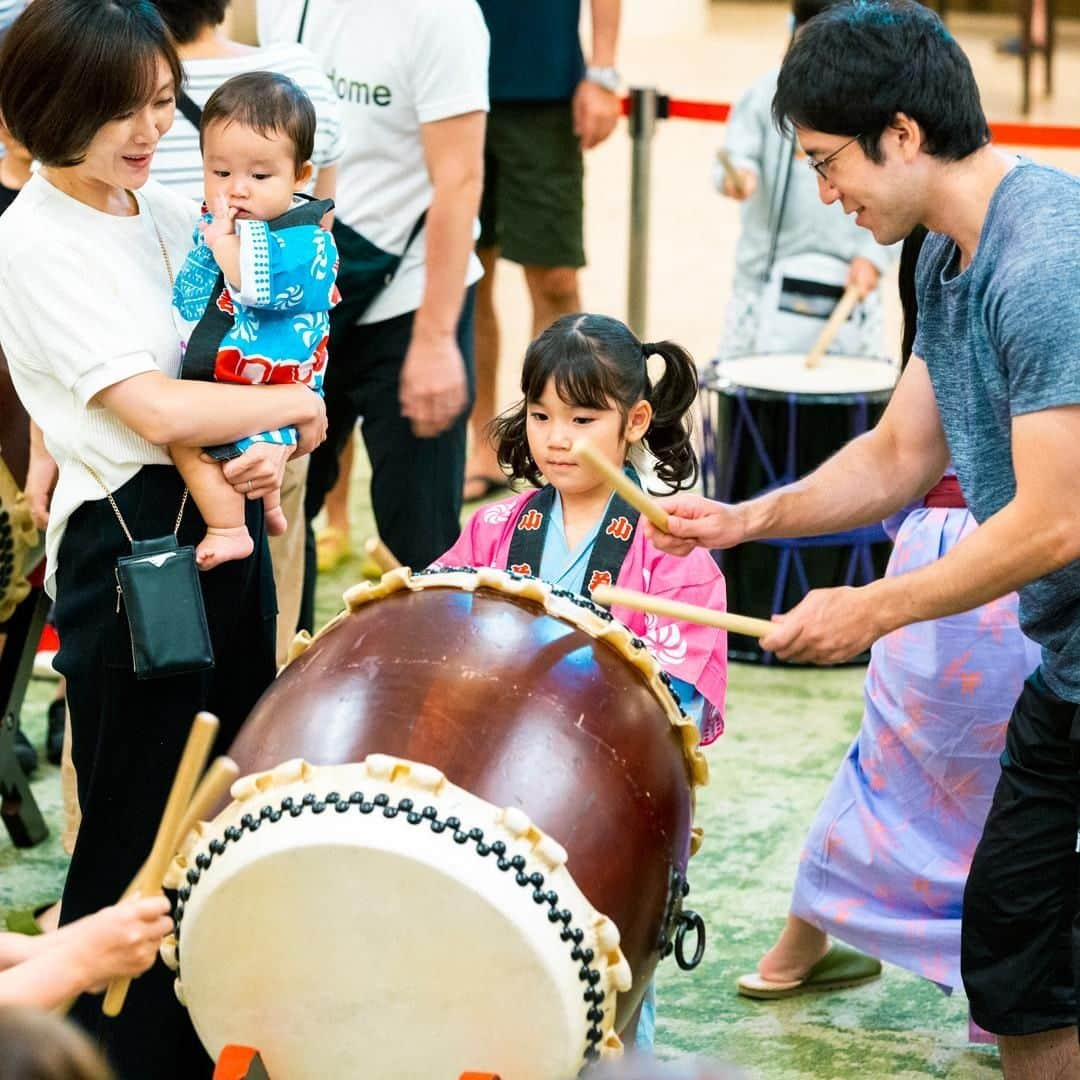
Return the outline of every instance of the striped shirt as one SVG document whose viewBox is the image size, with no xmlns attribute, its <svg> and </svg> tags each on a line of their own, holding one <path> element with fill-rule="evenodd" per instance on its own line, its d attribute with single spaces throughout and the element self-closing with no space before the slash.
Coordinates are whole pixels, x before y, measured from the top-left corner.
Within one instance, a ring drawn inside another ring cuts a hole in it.
<svg viewBox="0 0 1080 1080">
<path fill-rule="evenodd" d="M 316 169 L 334 164 L 341 158 L 344 148 L 344 131 L 340 119 L 338 102 L 322 69 L 308 49 L 294 42 L 268 46 L 242 55 L 219 58 L 189 59 L 184 62 L 187 94 L 201 109 L 218 86 L 233 76 L 261 70 L 274 71 L 288 76 L 307 92 L 315 107 L 317 122 L 315 145 L 312 159 Z M 200 204 L 203 198 L 203 171 L 197 130 L 178 109 L 173 126 L 160 140 L 152 165 L 151 177 Z"/>
</svg>

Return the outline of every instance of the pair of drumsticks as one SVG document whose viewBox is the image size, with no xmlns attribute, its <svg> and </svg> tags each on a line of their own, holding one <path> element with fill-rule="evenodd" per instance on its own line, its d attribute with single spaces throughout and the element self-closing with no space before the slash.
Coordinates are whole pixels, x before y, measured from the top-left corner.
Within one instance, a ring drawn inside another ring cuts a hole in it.
<svg viewBox="0 0 1080 1080">
<path fill-rule="evenodd" d="M 592 599 L 606 606 L 618 605 L 656 615 L 715 627 L 739 634 L 760 638 L 775 628 L 769 621 L 665 599 L 618 587 L 599 585 L 591 591 Z M 666 533 L 670 532 L 668 515 L 654 498 L 639 487 L 622 471 L 601 455 L 585 440 L 578 440 L 570 451 L 575 460 L 599 474 L 625 501 L 638 510 L 658 529 Z"/>
<path fill-rule="evenodd" d="M 614 586 L 596 586 L 591 594 L 593 600 L 606 606 L 618 605 L 656 615 L 719 628 L 735 633 L 760 638 L 775 628 L 769 621 L 669 600 Z M 587 440 L 577 440 L 571 449 L 571 454 L 577 462 L 599 474 L 625 501 L 638 510 L 657 528 L 666 533 L 670 532 L 668 515 L 658 503 L 592 447 Z M 380 540 L 371 538 L 364 547 L 368 554 L 385 573 L 401 565 Z"/>
<path fill-rule="evenodd" d="M 147 896 L 160 892 L 166 872 L 180 844 L 196 822 L 206 819 L 217 803 L 239 775 L 237 764 L 225 755 L 217 758 L 203 776 L 203 771 L 219 727 L 218 718 L 209 712 L 200 712 L 195 717 L 178 766 L 149 856 L 121 898 L 128 899 L 136 894 Z M 131 980 L 125 977 L 110 981 L 101 1007 L 106 1016 L 115 1017 L 123 1007 Z"/>
</svg>

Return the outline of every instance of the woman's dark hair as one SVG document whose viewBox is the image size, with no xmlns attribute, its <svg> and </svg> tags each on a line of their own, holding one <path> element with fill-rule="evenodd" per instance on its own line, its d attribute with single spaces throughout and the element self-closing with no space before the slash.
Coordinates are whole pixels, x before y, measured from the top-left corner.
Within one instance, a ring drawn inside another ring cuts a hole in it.
<svg viewBox="0 0 1080 1080">
<path fill-rule="evenodd" d="M 599 410 L 616 407 L 625 421 L 634 404 L 645 398 L 652 406 L 653 416 L 643 442 L 658 461 L 656 476 L 677 490 L 693 485 L 699 468 L 691 445 L 689 411 L 697 395 L 697 373 L 693 360 L 686 351 L 673 342 L 641 343 L 623 323 L 609 316 L 581 313 L 561 317 L 529 344 L 520 381 L 524 399 L 493 422 L 489 430 L 497 447 L 498 461 L 513 479 L 525 479 L 539 487 L 540 472 L 530 453 L 526 433 L 528 405 L 539 400 L 552 379 L 557 393 L 567 405 Z M 664 358 L 665 372 L 654 386 L 650 381 L 645 360 L 652 354 Z"/>
<path fill-rule="evenodd" d="M 190 44 L 206 27 L 215 28 L 223 22 L 230 0 L 153 0 L 174 39 L 181 45 Z"/>
<path fill-rule="evenodd" d="M 275 72 L 259 71 L 233 77 L 217 88 L 208 100 L 203 110 L 200 132 L 200 150 L 205 132 L 213 122 L 235 122 L 265 135 L 275 132 L 286 136 L 292 141 L 297 171 L 312 157 L 316 128 L 316 116 L 314 108 L 306 92 L 287 76 Z"/>
<path fill-rule="evenodd" d="M 33 0 L 7 32 L 0 55 L 0 111 L 12 136 L 45 166 L 66 167 L 80 164 L 91 141 L 104 124 L 146 104 L 158 89 L 158 58 L 165 59 L 178 90 L 184 77 L 175 46 L 151 0 Z"/>
<path fill-rule="evenodd" d="M 0 1007 L 0 1046 L 3 1050 L 0 1066 L 0 1076 L 5 1080 L 111 1080 L 113 1074 L 92 1042 L 79 1028 L 51 1013 L 19 1007 Z"/>
<path fill-rule="evenodd" d="M 901 354 L 901 368 L 905 367 L 912 353 L 916 334 L 917 318 L 917 306 L 915 284 L 915 274 L 920 252 L 927 235 L 927 229 L 919 224 L 903 242 L 899 264 L 899 291 L 903 320 Z"/>
<path fill-rule="evenodd" d="M 919 123 L 928 153 L 948 161 L 962 159 L 988 143 L 990 134 L 969 60 L 935 13 L 913 0 L 856 0 L 836 5 L 810 20 L 792 43 L 782 63 L 773 104 L 774 120 L 781 129 L 794 125 L 830 134 L 857 137 L 866 156 L 878 164 L 882 159 L 879 139 L 900 112 Z"/>
</svg>

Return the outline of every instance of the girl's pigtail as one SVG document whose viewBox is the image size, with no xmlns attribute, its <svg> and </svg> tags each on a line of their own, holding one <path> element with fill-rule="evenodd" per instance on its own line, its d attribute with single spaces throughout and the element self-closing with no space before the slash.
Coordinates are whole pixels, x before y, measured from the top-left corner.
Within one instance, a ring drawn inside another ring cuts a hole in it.
<svg viewBox="0 0 1080 1080">
<path fill-rule="evenodd" d="M 527 403 L 523 399 L 518 405 L 498 416 L 489 424 L 485 434 L 496 447 L 497 459 L 501 468 L 511 481 L 524 479 L 537 487 L 541 486 L 540 472 L 529 451 L 526 429 Z"/>
<path fill-rule="evenodd" d="M 671 341 L 643 344 L 645 356 L 656 354 L 663 358 L 665 367 L 662 377 L 650 388 L 647 398 L 653 410 L 653 418 L 643 441 L 657 460 L 656 476 L 677 491 L 691 486 L 697 481 L 698 463 L 691 442 L 692 421 L 689 413 L 697 395 L 698 378 L 694 361 L 685 349 Z"/>
</svg>

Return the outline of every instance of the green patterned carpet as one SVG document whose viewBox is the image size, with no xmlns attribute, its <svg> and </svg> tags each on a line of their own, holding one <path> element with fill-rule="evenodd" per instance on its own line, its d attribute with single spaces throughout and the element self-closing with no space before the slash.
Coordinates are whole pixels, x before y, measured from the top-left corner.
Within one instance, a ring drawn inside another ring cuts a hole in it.
<svg viewBox="0 0 1080 1080">
<path fill-rule="evenodd" d="M 859 723 L 862 670 L 772 670 L 754 666 L 732 665 L 726 733 L 709 751 L 713 780 L 699 797 L 698 820 L 705 828 L 705 844 L 691 866 L 691 905 L 705 917 L 710 937 L 704 961 L 694 973 L 683 973 L 669 960 L 660 967 L 658 1053 L 667 1059 L 696 1054 L 739 1063 L 750 1076 L 782 1080 L 928 1077 L 973 1080 L 998 1076 L 996 1050 L 967 1045 L 966 1003 L 960 995 L 950 999 L 931 984 L 890 966 L 879 983 L 853 990 L 768 1004 L 738 998 L 732 986 L 737 975 L 752 968 L 781 926 L 803 834 Z M 17 852 L 0 832 L 0 912 L 43 904 L 58 896 L 66 862 L 59 845 L 60 818 L 58 769 L 45 765 L 40 768 L 33 788 L 53 831 L 44 845 Z M 343 588 L 359 579 L 359 563 L 355 560 L 320 583 L 319 608 L 324 619 L 336 611 Z M 23 720 L 32 738 L 40 746 L 52 683 L 34 682 Z M 359 538 L 370 517 L 361 497 L 356 499 Z"/>
</svg>

